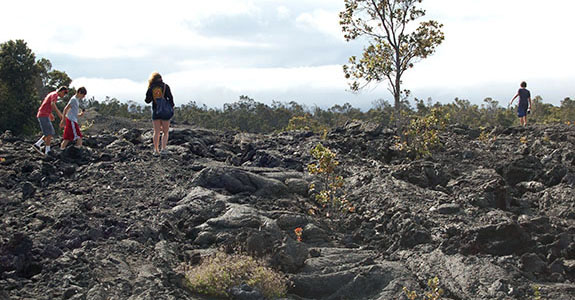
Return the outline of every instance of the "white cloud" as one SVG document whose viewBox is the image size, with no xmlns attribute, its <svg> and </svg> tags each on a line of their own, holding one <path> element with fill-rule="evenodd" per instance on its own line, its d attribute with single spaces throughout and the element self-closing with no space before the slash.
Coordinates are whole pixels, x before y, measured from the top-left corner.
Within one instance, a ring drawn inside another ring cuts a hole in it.
<svg viewBox="0 0 575 300">
<path fill-rule="evenodd" d="M 78 75 L 73 84 L 86 85 L 90 94 L 102 98 L 108 96 L 124 100 L 143 98 L 148 74 L 140 74 L 142 70 L 167 68 L 164 77 L 173 88 L 178 104 L 197 98 L 208 104 L 233 101 L 241 94 L 259 96 L 265 99 L 295 98 L 316 103 L 325 94 L 322 104 L 353 99 L 355 105 L 369 107 L 371 100 L 382 97 L 390 99 L 386 83 L 357 95 L 349 94 L 339 63 L 346 63 L 348 55 L 360 55 L 352 52 L 358 43 L 336 43 L 343 40 L 338 15 L 344 4 L 343 0 L 224 0 L 214 1 L 194 0 L 188 1 L 168 0 L 161 2 L 148 0 L 90 1 L 55 0 L 51 1 L 9 1 L 2 5 L 6 12 L 0 20 L 0 42 L 23 38 L 38 56 L 53 59 L 54 68 Z M 444 24 L 445 40 L 434 55 L 418 63 L 404 76 L 404 85 L 420 98 L 434 97 L 448 102 L 457 96 L 479 101 L 488 96 L 507 98 L 507 88 L 513 92 L 520 80 L 527 80 L 534 94 L 549 98 L 556 105 L 560 97 L 575 96 L 575 87 L 569 83 L 575 80 L 573 50 L 575 41 L 567 35 L 575 2 L 560 0 L 537 1 L 533 0 L 427 0 L 422 2 L 428 16 Z M 215 18 L 253 21 L 263 33 L 203 34 L 198 30 Z M 115 65 L 106 66 L 108 73 L 85 75 L 90 65 L 105 64 L 111 60 L 124 62 L 122 74 L 127 74 L 133 68 L 132 81 L 114 73 Z"/>
<path fill-rule="evenodd" d="M 346 86 L 339 64 L 318 67 L 280 68 L 228 68 L 211 66 L 177 73 L 161 74 L 165 82 L 171 86 L 177 104 L 183 104 L 195 98 L 209 99 L 206 93 L 218 90 L 227 92 L 221 93 L 219 97 L 226 95 L 226 99 L 220 99 L 213 103 L 224 104 L 220 101 L 235 101 L 239 95 L 256 95 L 261 94 L 269 95 L 276 93 L 276 97 L 281 97 L 281 93 L 292 91 L 325 90 L 344 90 Z M 148 84 L 144 81 L 139 82 L 123 79 L 79 78 L 73 82 L 71 86 L 87 86 L 90 95 L 102 100 L 107 96 L 130 100 L 142 100 Z"/>
<path fill-rule="evenodd" d="M 240 95 L 247 95 L 259 101 L 269 103 L 273 100 L 284 101 L 296 100 L 310 105 L 314 104 L 324 107 L 329 107 L 336 103 L 352 102 L 356 105 L 368 107 L 373 99 L 380 98 L 383 92 L 379 89 L 356 95 L 344 91 L 347 87 L 340 65 L 332 65 L 316 67 L 282 68 L 229 68 L 213 66 L 196 66 L 195 70 L 174 73 L 162 74 L 165 82 L 171 87 L 177 105 L 188 103 L 193 100 L 209 106 L 221 107 L 225 103 L 236 101 Z M 83 85 L 87 87 L 89 96 L 93 96 L 97 99 L 103 99 L 108 96 L 124 100 L 134 100 L 142 104 L 148 83 L 144 81 L 139 82 L 121 79 L 80 78 L 71 84 L 77 87 Z M 108 94 L 103 91 L 118 91 L 113 95 Z"/>
<path fill-rule="evenodd" d="M 296 19 L 296 22 L 301 26 L 309 30 L 316 30 L 339 39 L 344 40 L 339 23 L 339 19 L 338 14 L 332 11 L 328 11 L 321 9 L 317 9 L 312 12 L 300 14 Z"/>
<path fill-rule="evenodd" d="M 139 101 L 144 99 L 147 87 L 147 82 L 136 82 L 131 80 L 114 78 L 110 79 L 100 78 L 87 78 L 83 77 L 75 79 L 70 86 L 77 88 L 83 86 L 88 90 L 87 98 L 95 97 L 98 100 L 103 100 L 107 97 L 114 98 L 121 100 L 132 100 Z"/>
<path fill-rule="evenodd" d="M 62 53 L 82 57 L 100 58 L 119 57 L 143 57 L 150 54 L 150 49 L 160 47 L 216 47 L 246 45 L 245 42 L 217 38 L 203 37 L 192 31 L 190 27 L 214 15 L 233 15 L 250 13 L 257 9 L 251 1 L 221 0 L 216 3 L 204 1 L 165 1 L 161 3 L 149 0 L 139 1 L 113 1 L 109 0 L 78 2 L 70 1 L 11 1 L 8 5 L 9 14 L 4 14 L 0 21 L 0 28 L 13 28 L 13 30 L 0 32 L 0 40 L 25 39 L 37 52 L 50 53 Z"/>
<path fill-rule="evenodd" d="M 285 6 L 281 5 L 282 6 L 277 7 L 276 12 L 277 10 L 277 15 L 279 19 L 286 19 L 290 17 L 291 16 L 291 12 L 289 8 Z"/>
</svg>

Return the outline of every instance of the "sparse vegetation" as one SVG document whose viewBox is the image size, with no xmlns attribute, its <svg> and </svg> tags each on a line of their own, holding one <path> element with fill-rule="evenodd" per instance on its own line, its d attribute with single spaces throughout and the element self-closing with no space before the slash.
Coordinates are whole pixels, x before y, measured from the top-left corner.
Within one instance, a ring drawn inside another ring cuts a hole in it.
<svg viewBox="0 0 575 300">
<path fill-rule="evenodd" d="M 534 295 L 534 300 L 540 300 L 542 299 L 541 294 L 541 290 L 540 286 L 535 285 L 533 286 L 532 287 Z"/>
<path fill-rule="evenodd" d="M 487 130 L 485 127 L 480 127 L 481 131 L 481 132 L 478 138 L 477 139 L 485 144 L 489 144 L 489 145 L 496 141 L 496 137 L 494 136 L 489 132 Z"/>
<path fill-rule="evenodd" d="M 427 291 L 423 294 L 421 299 L 424 300 L 439 300 L 444 293 L 443 289 L 440 288 L 439 284 L 439 280 L 438 276 L 433 278 L 429 279 L 427 283 Z M 414 291 L 410 291 L 407 287 L 403 287 L 403 290 L 408 299 L 412 300 L 416 300 L 419 299 L 417 293 Z"/>
<path fill-rule="evenodd" d="M 307 113 L 300 116 L 293 116 L 289 121 L 288 126 L 283 130 L 287 131 L 298 130 L 311 131 L 315 133 L 320 133 L 325 135 L 329 128 L 324 124 L 320 124 L 320 122 L 314 118 L 311 114 Z"/>
<path fill-rule="evenodd" d="M 80 131 L 84 132 L 91 128 L 94 124 L 94 120 L 90 121 L 87 121 L 82 123 Z"/>
<path fill-rule="evenodd" d="M 419 158 L 430 155 L 432 150 L 441 145 L 439 134 L 445 128 L 448 123 L 450 118 L 450 114 L 444 112 L 437 108 L 433 108 L 430 113 L 425 116 L 412 119 L 410 125 L 404 133 L 405 137 L 405 149 L 417 158 Z"/>
<path fill-rule="evenodd" d="M 236 254 L 234 255 L 229 255 L 219 251 L 217 254 L 202 261 L 200 265 L 193 267 L 185 272 L 188 287 L 194 292 L 200 294 L 208 296 L 224 298 L 230 298 L 229 292 L 232 287 L 238 286 L 244 283 L 257 290 L 268 299 L 273 299 L 285 296 L 287 292 L 288 280 L 280 273 L 265 266 L 263 262 L 257 260 L 249 256 Z"/>
<path fill-rule="evenodd" d="M 328 216 L 332 213 L 341 212 L 347 210 L 353 210 L 345 198 L 342 189 L 344 184 L 344 180 L 342 176 L 337 175 L 336 169 L 339 163 L 336 158 L 336 154 L 321 144 L 319 144 L 311 150 L 312 157 L 318 161 L 308 165 L 308 172 L 313 175 L 318 175 L 320 179 L 320 185 L 318 188 L 314 183 L 310 187 L 310 193 L 315 195 L 315 200 L 324 208 L 328 209 Z"/>
</svg>

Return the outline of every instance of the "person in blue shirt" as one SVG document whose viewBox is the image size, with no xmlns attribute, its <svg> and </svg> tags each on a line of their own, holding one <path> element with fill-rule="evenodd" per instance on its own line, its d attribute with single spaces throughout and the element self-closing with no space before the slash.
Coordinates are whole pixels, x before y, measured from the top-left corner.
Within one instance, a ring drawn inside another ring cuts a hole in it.
<svg viewBox="0 0 575 300">
<path fill-rule="evenodd" d="M 530 91 L 526 89 L 527 84 L 524 80 L 520 85 L 520 88 L 517 93 L 510 102 L 509 105 L 511 106 L 516 98 L 519 97 L 519 102 L 517 111 L 520 122 L 522 126 L 527 126 L 527 115 L 531 110 L 531 104 L 532 104 L 531 100 Z"/>
</svg>

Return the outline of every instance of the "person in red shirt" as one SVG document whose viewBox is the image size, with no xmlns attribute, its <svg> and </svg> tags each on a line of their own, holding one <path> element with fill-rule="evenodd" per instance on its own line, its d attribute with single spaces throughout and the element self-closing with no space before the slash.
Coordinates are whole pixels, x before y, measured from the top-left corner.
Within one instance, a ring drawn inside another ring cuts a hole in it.
<svg viewBox="0 0 575 300">
<path fill-rule="evenodd" d="M 68 87 L 60 87 L 57 91 L 53 91 L 46 96 L 38 110 L 37 116 L 43 135 L 32 147 L 36 152 L 47 155 L 50 151 L 50 146 L 52 138 L 55 132 L 52 122 L 55 119 L 52 111 L 55 110 L 59 118 L 63 120 L 63 115 L 56 105 L 57 99 L 65 96 L 68 92 Z M 45 144 L 44 153 L 41 148 L 42 144 Z"/>
</svg>

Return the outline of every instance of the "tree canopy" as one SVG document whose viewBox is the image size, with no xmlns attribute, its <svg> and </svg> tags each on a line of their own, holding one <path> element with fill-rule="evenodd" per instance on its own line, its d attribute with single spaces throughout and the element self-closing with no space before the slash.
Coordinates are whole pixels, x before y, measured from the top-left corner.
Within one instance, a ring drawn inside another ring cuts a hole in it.
<svg viewBox="0 0 575 300">
<path fill-rule="evenodd" d="M 55 89 L 59 86 L 68 86 L 72 81 L 64 71 L 52 70 L 52 65 L 49 60 L 43 58 L 37 61 L 34 53 L 23 40 L 10 41 L 0 44 L 0 106 L 4 112 L 0 116 L 0 129 L 5 130 L 10 130 L 16 134 L 28 134 L 32 133 L 37 129 L 36 112 L 44 96 Z"/>
</svg>

